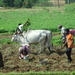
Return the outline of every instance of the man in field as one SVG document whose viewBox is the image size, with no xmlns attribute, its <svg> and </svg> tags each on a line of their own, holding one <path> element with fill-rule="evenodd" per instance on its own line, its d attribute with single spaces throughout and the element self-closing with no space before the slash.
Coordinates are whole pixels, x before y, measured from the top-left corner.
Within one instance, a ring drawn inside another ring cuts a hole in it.
<svg viewBox="0 0 75 75">
<path fill-rule="evenodd" d="M 74 46 L 74 42 L 73 35 L 69 33 L 69 29 L 67 29 L 65 30 L 66 38 L 65 42 L 62 48 L 64 48 L 66 45 L 67 43 L 67 47 L 66 54 L 68 58 L 68 62 L 71 62 L 72 61 L 71 54 L 72 49 Z"/>
<path fill-rule="evenodd" d="M 62 43 L 64 43 L 66 38 L 65 31 L 66 28 L 62 27 L 62 25 L 58 25 L 58 27 L 61 31 L 61 36 L 62 34 L 61 40 L 62 38 Z"/>
<path fill-rule="evenodd" d="M 16 33 L 21 34 L 22 34 L 24 27 L 25 25 L 25 29 L 26 29 L 29 23 L 29 18 L 25 24 L 23 24 L 19 23 L 17 29 L 16 28 Z"/>
</svg>

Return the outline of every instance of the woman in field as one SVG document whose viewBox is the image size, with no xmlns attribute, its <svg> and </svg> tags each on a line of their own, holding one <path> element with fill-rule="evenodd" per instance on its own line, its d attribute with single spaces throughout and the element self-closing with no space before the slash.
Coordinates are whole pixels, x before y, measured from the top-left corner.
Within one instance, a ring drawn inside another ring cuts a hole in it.
<svg viewBox="0 0 75 75">
<path fill-rule="evenodd" d="M 73 35 L 69 33 L 69 29 L 66 29 L 65 32 L 66 36 L 66 40 L 62 48 L 64 48 L 66 45 L 67 43 L 67 47 L 66 54 L 68 58 L 68 62 L 71 62 L 72 61 L 71 54 L 72 49 L 74 46 L 74 42 Z"/>
</svg>

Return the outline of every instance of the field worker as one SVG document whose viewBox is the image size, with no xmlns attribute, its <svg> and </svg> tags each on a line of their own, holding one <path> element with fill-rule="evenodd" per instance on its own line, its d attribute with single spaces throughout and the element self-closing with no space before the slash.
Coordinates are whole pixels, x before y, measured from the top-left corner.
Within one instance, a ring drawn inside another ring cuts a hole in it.
<svg viewBox="0 0 75 75">
<path fill-rule="evenodd" d="M 28 59 L 30 48 L 30 46 L 28 44 L 19 48 L 19 59 Z"/>
<path fill-rule="evenodd" d="M 19 22 L 17 29 L 16 28 L 16 33 L 21 34 L 22 34 L 23 30 L 22 29 L 25 24 L 24 25 L 20 23 Z"/>
<path fill-rule="evenodd" d="M 17 28 L 16 31 L 16 32 L 20 34 L 21 32 L 22 34 L 22 29 L 23 25 L 20 23 L 19 23 Z"/>
<path fill-rule="evenodd" d="M 27 25 L 29 21 L 29 18 L 25 24 L 23 24 L 19 23 L 17 29 L 16 28 L 16 33 L 21 34 L 22 34 L 23 30 L 23 27 L 26 26 L 27 26 Z M 26 28 L 27 27 L 25 27 L 25 28 Z"/>
<path fill-rule="evenodd" d="M 58 27 L 61 31 L 61 36 L 62 34 L 61 40 L 62 38 L 62 43 L 64 43 L 66 38 L 65 31 L 66 28 L 62 27 L 62 25 L 58 25 Z"/>
<path fill-rule="evenodd" d="M 66 36 L 66 40 L 62 48 L 64 48 L 66 45 L 67 43 L 67 47 L 66 54 L 68 58 L 68 62 L 71 62 L 72 61 L 71 54 L 72 49 L 74 46 L 74 42 L 73 35 L 69 33 L 69 29 L 66 29 L 65 32 Z"/>
</svg>

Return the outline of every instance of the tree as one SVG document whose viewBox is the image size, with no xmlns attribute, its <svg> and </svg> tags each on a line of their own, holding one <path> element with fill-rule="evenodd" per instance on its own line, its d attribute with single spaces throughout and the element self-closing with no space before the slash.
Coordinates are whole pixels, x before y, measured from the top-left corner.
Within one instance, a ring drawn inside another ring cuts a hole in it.
<svg viewBox="0 0 75 75">
<path fill-rule="evenodd" d="M 69 4 L 75 2 L 75 0 L 65 0 L 66 4 Z"/>
<path fill-rule="evenodd" d="M 13 7 L 14 5 L 14 0 L 0 0 L 0 2 L 3 7 L 8 7 L 6 6 Z"/>
<path fill-rule="evenodd" d="M 22 0 L 14 0 L 14 7 L 20 8 L 21 6 L 22 8 Z"/>
<path fill-rule="evenodd" d="M 30 0 L 24 0 L 23 5 L 24 7 L 28 8 L 32 8 L 32 4 Z"/>
<path fill-rule="evenodd" d="M 14 0 L 9 0 L 9 3 L 8 3 L 10 7 L 14 7 Z"/>
<path fill-rule="evenodd" d="M 58 1 L 58 6 L 60 9 L 60 4 L 59 0 Z"/>
<path fill-rule="evenodd" d="M 3 7 L 7 7 L 8 5 L 8 0 L 2 0 Z"/>
<path fill-rule="evenodd" d="M 7 7 L 7 6 L 12 7 L 16 7 L 20 8 L 24 6 L 26 8 L 32 8 L 32 4 L 36 2 L 38 0 L 0 0 L 0 6 Z"/>
<path fill-rule="evenodd" d="M 54 8 L 56 6 L 55 1 L 56 0 L 53 0 Z"/>
<path fill-rule="evenodd" d="M 0 8 L 2 5 L 2 0 L 0 0 Z"/>
</svg>

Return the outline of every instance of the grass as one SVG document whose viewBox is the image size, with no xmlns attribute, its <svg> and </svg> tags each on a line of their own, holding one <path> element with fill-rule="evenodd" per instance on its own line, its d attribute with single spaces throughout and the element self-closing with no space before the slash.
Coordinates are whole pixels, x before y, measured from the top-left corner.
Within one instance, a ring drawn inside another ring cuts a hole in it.
<svg viewBox="0 0 75 75">
<path fill-rule="evenodd" d="M 45 29 L 50 30 L 54 33 L 56 32 L 60 32 L 59 28 L 58 30 L 58 25 L 61 24 L 66 28 L 73 29 L 74 29 L 75 25 L 75 15 L 73 12 L 72 14 L 69 12 L 67 11 L 70 10 L 72 8 L 73 8 L 72 4 L 70 9 L 70 6 L 68 10 L 68 6 L 66 5 L 67 6 L 59 8 L 55 7 L 56 8 L 52 7 L 37 7 L 30 9 L 23 9 L 25 8 L 19 9 L 0 9 L 0 33 L 7 34 L 7 33 L 11 33 L 15 32 L 16 28 L 20 22 L 21 23 L 24 24 L 27 20 L 29 17 L 31 24 L 29 27 L 31 29 Z M 60 38 L 60 36 L 57 36 L 53 37 L 53 44 L 54 42 L 57 46 L 58 43 L 58 46 L 61 41 L 59 38 Z M 12 44 L 10 41 L 10 39 L 0 39 L 0 43 L 2 43 L 6 44 L 10 42 Z M 65 8 L 65 11 L 61 12 L 60 9 L 63 10 L 63 8 Z"/>
<path fill-rule="evenodd" d="M 0 10 L 0 26 L 1 24 L 0 31 L 1 33 L 8 32 L 14 32 L 16 28 L 18 25 L 18 23 L 20 23 L 24 24 L 27 20 L 29 18 L 30 18 L 31 26 L 29 26 L 29 28 L 34 29 L 47 29 L 52 31 L 53 32 L 57 32 L 60 30 L 56 27 L 60 24 L 62 24 L 64 27 L 74 29 L 75 23 L 74 24 L 75 18 L 75 14 L 67 13 L 58 11 L 54 11 L 50 12 L 49 11 L 50 8 L 46 9 L 48 8 L 46 8 L 42 9 L 38 10 L 40 9 L 15 9 L 17 10 L 13 9 L 15 10 L 7 9 L 9 10 L 5 11 Z"/>
<path fill-rule="evenodd" d="M 0 44 L 15 44 L 15 42 L 11 42 L 11 39 L 0 39 Z"/>
<path fill-rule="evenodd" d="M 15 74 L 15 75 L 74 75 L 75 74 L 75 72 L 70 72 L 69 71 L 68 72 L 66 71 L 66 72 L 32 72 L 31 70 L 30 72 L 25 72 L 25 73 L 15 73 L 15 72 L 6 73 L 5 75 L 14 75 Z M 2 74 L 2 73 L 1 73 Z M 3 75 L 4 75 L 4 74 Z"/>
</svg>

